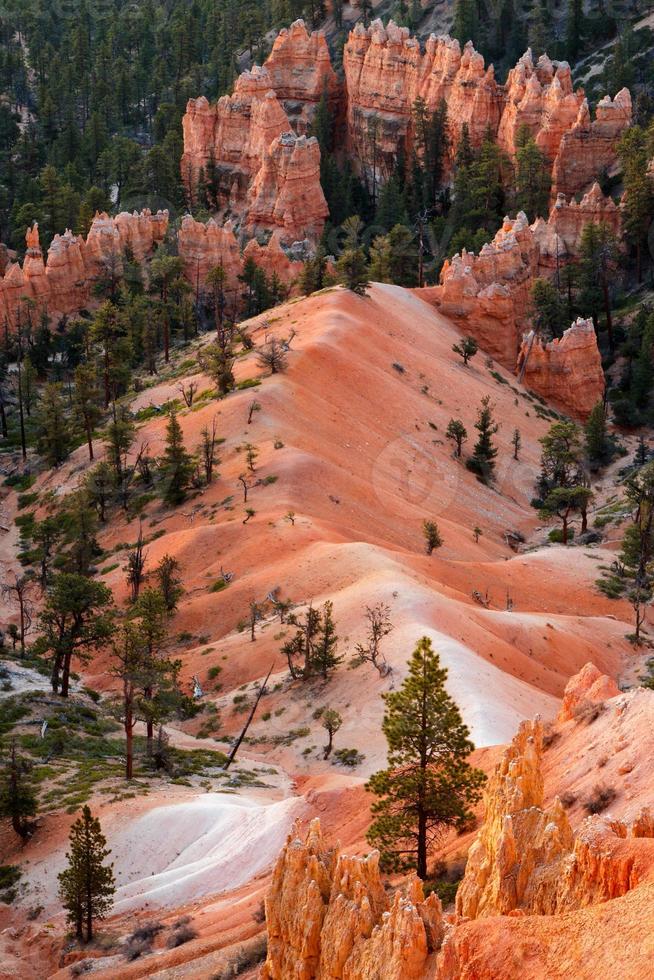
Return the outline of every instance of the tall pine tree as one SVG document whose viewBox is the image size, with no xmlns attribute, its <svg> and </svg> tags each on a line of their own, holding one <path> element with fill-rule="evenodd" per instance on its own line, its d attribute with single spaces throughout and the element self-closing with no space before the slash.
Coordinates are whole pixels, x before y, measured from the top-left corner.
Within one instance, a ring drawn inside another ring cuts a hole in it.
<svg viewBox="0 0 654 980">
<path fill-rule="evenodd" d="M 471 809 L 479 798 L 485 775 L 470 766 L 467 760 L 474 747 L 456 704 L 449 696 L 445 687 L 447 675 L 428 637 L 423 637 L 416 646 L 409 665 L 409 672 L 400 689 L 382 695 L 387 706 L 382 727 L 388 743 L 388 766 L 370 778 L 366 787 L 379 798 L 372 805 L 373 821 L 366 837 L 370 844 L 380 849 L 383 867 L 391 871 L 415 870 L 420 878 L 427 878 L 429 853 L 450 827 L 463 828 L 473 815 Z"/>
</svg>

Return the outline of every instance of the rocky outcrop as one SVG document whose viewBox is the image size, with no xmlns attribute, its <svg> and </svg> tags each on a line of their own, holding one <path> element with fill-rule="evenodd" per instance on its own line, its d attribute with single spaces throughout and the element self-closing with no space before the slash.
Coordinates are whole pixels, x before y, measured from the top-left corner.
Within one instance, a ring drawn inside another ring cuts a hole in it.
<svg viewBox="0 0 654 980">
<path fill-rule="evenodd" d="M 538 721 L 523 723 L 487 785 L 484 824 L 469 852 L 465 875 L 457 893 L 456 908 L 459 915 L 472 919 L 488 916 L 513 914 L 554 915 L 607 901 L 625 895 L 651 874 L 654 857 L 654 820 L 649 810 L 642 811 L 630 824 L 603 816 L 588 817 L 574 839 L 567 816 L 557 797 L 549 809 L 544 808 L 541 766 L 542 748 L 542 727 Z M 580 674 L 570 682 L 568 693 L 568 707 L 573 697 L 599 697 L 602 690 L 611 696 L 614 692 L 614 683 L 587 664 Z"/>
<path fill-rule="evenodd" d="M 558 800 L 549 811 L 543 808 L 543 780 L 541 771 L 542 727 L 538 721 L 523 723 L 488 784 L 485 797 L 485 818 L 483 828 L 469 852 L 465 875 L 457 893 L 456 908 L 458 914 L 470 918 L 508 913 L 518 909 L 526 909 L 539 914 L 552 914 L 556 907 L 556 890 L 562 860 L 573 848 L 573 835 L 565 811 Z"/>
<path fill-rule="evenodd" d="M 288 29 L 283 29 L 275 40 L 271 53 L 264 66 L 268 72 L 272 88 L 280 101 L 296 133 L 302 135 L 308 133 L 317 106 L 324 93 L 334 110 L 340 95 L 340 86 L 332 66 L 328 45 L 322 32 L 309 32 L 303 20 L 298 20 Z"/>
<path fill-rule="evenodd" d="M 620 210 L 596 183 L 579 204 L 560 195 L 546 222 L 540 218 L 530 226 L 522 211 L 514 221 L 507 217 L 492 242 L 483 246 L 478 255 L 463 250 L 443 265 L 440 286 L 423 291 L 424 298 L 437 306 L 443 315 L 454 321 L 462 331 L 475 337 L 484 349 L 510 370 L 516 370 L 529 388 L 554 401 L 571 414 L 584 418 L 603 395 L 605 382 L 595 332 L 585 321 L 577 321 L 560 339 L 545 344 L 530 332 L 531 291 L 536 277 L 552 277 L 563 264 L 578 255 L 583 229 L 587 223 L 605 223 L 618 233 L 620 229 Z"/>
<path fill-rule="evenodd" d="M 446 36 L 428 38 L 424 51 L 407 30 L 390 22 L 385 29 L 381 21 L 375 21 L 368 29 L 357 23 L 344 48 L 343 63 L 346 83 L 348 142 L 355 164 L 368 180 L 383 179 L 394 170 L 399 156 L 410 150 L 413 142 L 412 108 L 417 97 L 421 97 L 432 112 L 443 99 L 448 111 L 449 159 L 453 160 L 464 123 L 468 128 L 472 144 L 477 147 L 489 131 L 510 157 L 515 156 L 519 131 L 526 126 L 545 156 L 551 171 L 554 200 L 559 192 L 570 196 L 584 191 L 594 178 L 615 166 L 617 141 L 631 120 L 631 99 L 625 89 L 612 101 L 608 97 L 599 104 L 593 121 L 582 89 L 573 90 L 570 67 L 566 62 L 554 63 L 544 54 L 535 65 L 529 49 L 509 74 L 505 85 L 497 84 L 492 66 L 486 67 L 483 58 L 469 42 L 462 50 L 458 42 Z"/>
<path fill-rule="evenodd" d="M 45 313 L 52 322 L 77 313 L 91 303 L 93 283 L 106 272 L 109 264 L 117 274 L 121 274 L 123 257 L 128 249 L 137 261 L 142 262 L 165 237 L 168 226 L 168 211 L 161 211 L 154 214 L 147 210 L 137 213 L 122 213 L 112 219 L 104 213 L 96 214 L 86 239 L 67 230 L 63 235 L 56 235 L 52 241 L 45 262 L 40 246 L 38 224 L 28 230 L 26 236 L 27 251 L 22 267 L 17 263 L 9 263 L 0 282 L 0 318 L 15 329 L 25 299 L 34 302 L 38 315 Z"/>
<path fill-rule="evenodd" d="M 534 139 L 552 167 L 557 157 L 563 135 L 575 125 L 583 98 L 583 92 L 573 90 L 570 66 L 565 62 L 555 64 L 544 54 L 534 66 L 531 50 L 528 50 L 509 73 L 505 87 L 504 97 L 505 102 L 497 136 L 499 144 L 510 157 L 515 155 L 520 130 L 525 127 Z"/>
<path fill-rule="evenodd" d="M 608 95 L 598 103 L 595 119 L 591 119 L 590 110 L 586 99 L 582 102 L 575 123 L 563 136 L 553 169 L 552 180 L 553 194 L 573 195 L 585 188 L 593 179 L 604 171 L 611 172 L 617 165 L 617 144 L 622 134 L 632 122 L 632 101 L 628 89 L 622 89 L 612 100 Z"/>
<path fill-rule="evenodd" d="M 451 159 L 454 155 L 463 125 L 467 124 L 473 145 L 479 145 L 488 129 L 495 133 L 499 124 L 502 104 L 501 90 L 495 81 L 493 67 L 486 68 L 482 57 L 469 42 L 462 50 L 458 42 L 448 37 L 429 37 L 423 54 L 419 43 L 406 28 L 400 28 L 391 21 L 386 28 L 378 19 L 367 29 L 357 23 L 344 48 L 343 59 L 346 87 L 349 149 L 359 168 L 372 179 L 372 167 L 379 167 L 376 178 L 383 179 L 394 170 L 400 153 L 412 145 L 412 111 L 416 98 L 422 97 L 432 112 L 443 99 L 447 102 Z"/>
<path fill-rule="evenodd" d="M 437 305 L 441 312 L 460 326 L 462 330 L 474 336 L 485 350 L 509 369 L 513 369 L 523 333 L 529 323 L 530 292 L 534 280 L 539 274 L 540 247 L 522 211 L 515 220 L 507 218 L 491 243 L 484 245 L 478 256 L 464 250 L 445 263 L 441 275 L 441 285 L 425 292 L 426 298 Z"/>
<path fill-rule="evenodd" d="M 189 195 L 192 199 L 199 183 L 204 180 L 208 194 L 217 210 L 233 215 L 251 233 L 258 228 L 268 231 L 281 227 L 286 242 L 320 237 L 328 210 L 320 182 L 320 150 L 316 139 L 295 135 L 288 118 L 271 85 L 271 77 L 267 69 L 256 67 L 238 77 L 232 96 L 224 96 L 213 106 L 204 98 L 189 101 L 183 121 L 184 147 L 182 174 Z"/>
<path fill-rule="evenodd" d="M 192 216 L 187 214 L 182 219 L 177 238 L 178 253 L 184 264 L 184 272 L 188 281 L 197 288 L 205 285 L 209 270 L 222 265 L 225 271 L 227 289 L 234 289 L 238 287 L 238 277 L 242 271 L 242 256 L 233 226 L 229 221 L 223 226 L 211 218 L 207 223 L 197 222 Z"/>
<path fill-rule="evenodd" d="M 168 211 L 159 211 L 153 214 L 149 209 L 138 213 L 122 212 L 111 218 L 105 212 L 96 214 L 89 231 L 84 248 L 85 262 L 87 266 L 95 263 L 100 265 L 113 255 L 122 257 L 128 250 L 136 262 L 143 263 L 165 237 L 168 229 L 169 215 Z"/>
<path fill-rule="evenodd" d="M 585 420 L 597 403 L 603 399 L 605 388 L 605 379 L 595 331 L 592 321 L 579 318 L 560 338 L 545 343 L 531 332 L 525 336 L 518 358 L 517 371 L 525 386 L 556 404 L 570 414 Z"/>
<path fill-rule="evenodd" d="M 247 244 L 243 252 L 244 261 L 250 258 L 270 277 L 277 276 L 280 281 L 293 289 L 302 271 L 304 260 L 310 252 L 312 245 L 308 242 L 298 242 L 290 249 L 283 248 L 281 243 L 282 231 L 275 231 L 266 246 L 261 244 L 255 239 L 251 239 Z"/>
<path fill-rule="evenodd" d="M 465 876 L 458 889 L 455 914 L 443 916 L 438 899 L 423 900 L 421 886 L 415 881 L 389 899 L 380 879 L 376 852 L 365 858 L 348 858 L 325 845 L 317 820 L 312 823 L 306 841 L 290 838 L 278 861 L 267 901 L 268 957 L 261 976 L 266 980 L 401 980 L 510 980 L 517 976 L 543 980 L 612 975 L 626 935 L 630 936 L 624 976 L 630 980 L 643 980 L 651 974 L 651 943 L 643 939 L 642 922 L 651 922 L 654 863 L 654 814 L 645 807 L 628 820 L 616 820 L 609 812 L 585 819 L 575 835 L 558 798 L 547 808 L 544 801 L 542 725 L 539 720 L 523 723 L 487 784 L 484 823 L 469 853 Z M 606 708 L 612 731 L 635 736 L 647 721 L 642 690 L 620 697 Z M 613 683 L 588 665 L 569 683 L 567 696 L 589 697 L 614 694 Z M 558 730 L 564 739 L 571 729 Z"/>
<path fill-rule="evenodd" d="M 243 286 L 239 281 L 246 260 L 250 258 L 270 277 L 276 275 L 280 281 L 292 288 L 302 271 L 303 259 L 310 249 L 310 243 L 296 243 L 294 249 L 285 249 L 281 242 L 284 233 L 277 229 L 266 244 L 259 243 L 256 238 L 250 239 L 242 250 L 233 223 L 228 221 L 222 226 L 212 218 L 206 223 L 198 222 L 190 215 L 184 215 L 177 236 L 178 253 L 184 264 L 185 277 L 195 290 L 200 290 L 205 287 L 208 274 L 215 267 L 222 266 L 225 273 L 225 286 L 230 307 L 237 302 Z"/>
<path fill-rule="evenodd" d="M 618 695 L 620 691 L 614 680 L 601 672 L 593 663 L 589 661 L 579 673 L 570 678 L 566 686 L 558 719 L 561 723 L 573 719 L 582 704 L 593 704 L 602 703 L 609 699 Z"/>
<path fill-rule="evenodd" d="M 282 229 L 284 238 L 288 243 L 307 238 L 318 240 L 329 212 L 320 182 L 320 148 L 316 139 L 296 135 L 292 132 L 286 132 L 275 139 L 264 153 L 261 167 L 253 181 L 248 194 L 247 228 L 251 230 L 277 228 Z"/>
<path fill-rule="evenodd" d="M 573 257 L 579 254 L 583 231 L 587 224 L 606 224 L 616 236 L 620 236 L 622 228 L 622 216 L 620 208 L 611 197 L 605 196 L 596 181 L 578 204 L 574 198 L 569 199 L 563 194 L 559 194 L 550 212 L 547 227 L 557 235 L 564 248 L 563 257 Z M 546 250 L 541 246 L 541 255 Z"/>
<path fill-rule="evenodd" d="M 266 69 L 256 67 L 238 76 L 232 95 L 223 97 L 212 105 L 203 97 L 189 101 L 183 121 L 184 151 L 182 158 L 182 176 L 191 198 L 202 173 L 209 185 L 209 191 L 217 208 L 229 208 L 236 210 L 244 205 L 251 180 L 259 171 L 264 154 L 274 139 L 290 129 L 290 123 L 271 86 L 271 79 Z"/>
<path fill-rule="evenodd" d="M 266 903 L 266 918 L 268 929 L 268 956 L 261 973 L 262 980 L 394 980 L 421 980 L 429 955 L 440 946 L 443 934 L 442 912 L 439 900 L 433 895 L 425 901 L 418 881 L 410 882 L 406 895 L 398 892 L 390 904 L 380 877 L 377 851 L 364 858 L 347 857 L 328 847 L 322 837 L 319 821 L 314 819 L 304 842 L 291 836 L 278 859 Z"/>
</svg>

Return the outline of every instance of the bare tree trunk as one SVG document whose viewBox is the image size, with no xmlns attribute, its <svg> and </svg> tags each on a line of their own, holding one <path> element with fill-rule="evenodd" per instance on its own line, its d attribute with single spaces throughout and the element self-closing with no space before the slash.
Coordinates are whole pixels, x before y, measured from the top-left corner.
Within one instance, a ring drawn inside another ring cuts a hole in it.
<svg viewBox="0 0 654 980">
<path fill-rule="evenodd" d="M 254 703 L 247 720 L 236 742 L 224 767 L 225 770 L 228 770 L 235 758 L 239 748 L 242 743 L 253 720 L 260 701 L 266 688 L 267 683 L 272 673 L 273 665 L 272 665 L 260 689 L 257 697 Z"/>
</svg>

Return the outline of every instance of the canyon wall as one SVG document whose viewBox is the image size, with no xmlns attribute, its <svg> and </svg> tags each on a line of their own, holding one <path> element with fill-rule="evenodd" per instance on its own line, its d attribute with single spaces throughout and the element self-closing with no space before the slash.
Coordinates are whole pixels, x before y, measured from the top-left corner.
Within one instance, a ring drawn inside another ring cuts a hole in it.
<svg viewBox="0 0 654 980">
<path fill-rule="evenodd" d="M 414 879 L 389 897 L 380 878 L 377 851 L 362 859 L 344 856 L 323 839 L 318 821 L 312 822 L 305 841 L 292 834 L 278 859 L 266 904 L 268 956 L 260 975 L 263 980 L 508 980 L 525 975 L 535 980 L 613 975 L 592 970 L 602 956 L 611 965 L 619 955 L 624 978 L 643 980 L 651 974 L 651 944 L 645 939 L 652 924 L 651 901 L 654 896 L 654 815 L 645 808 L 627 822 L 607 815 L 586 817 L 575 835 L 559 798 L 548 807 L 544 804 L 543 728 L 539 720 L 523 723 L 486 785 L 484 822 L 469 852 L 465 874 L 457 893 L 455 913 L 444 914 L 434 894 L 425 902 L 421 884 Z M 614 696 L 604 709 L 613 731 L 637 744 L 643 693 L 654 703 L 649 691 L 620 696 L 614 684 L 589 664 L 569 683 L 566 697 Z M 629 936 L 629 945 L 620 953 L 625 936 Z"/>
<path fill-rule="evenodd" d="M 309 238 L 316 241 L 320 236 L 328 210 L 320 182 L 320 151 L 316 138 L 295 135 L 281 104 L 272 90 L 270 77 L 266 68 L 256 68 L 239 76 L 233 95 L 223 97 L 213 107 L 203 98 L 189 101 L 183 122 L 184 134 L 184 153 L 182 159 L 182 173 L 190 197 L 202 171 L 205 177 L 216 208 L 234 216 L 252 233 L 260 227 L 264 230 L 281 228 L 288 243 Z"/>
<path fill-rule="evenodd" d="M 444 265 L 439 286 L 424 291 L 425 298 L 434 303 L 443 315 L 455 322 L 461 330 L 474 336 L 485 350 L 510 370 L 514 368 L 523 333 L 529 322 L 530 293 L 534 280 L 540 273 L 540 249 L 538 240 L 522 211 L 514 221 L 507 217 L 492 242 L 483 246 L 478 255 L 463 250 Z"/>
<path fill-rule="evenodd" d="M 450 143 L 450 159 L 454 156 L 463 125 L 467 123 L 473 145 L 480 145 L 487 130 L 496 133 L 500 120 L 502 101 L 501 88 L 496 83 L 492 66 L 486 69 L 483 58 L 469 42 L 462 51 L 458 42 L 448 37 L 430 37 L 423 54 L 419 43 L 406 28 L 397 27 L 391 20 L 386 28 L 376 20 L 368 29 L 359 23 L 350 35 L 343 52 L 347 109 L 348 148 L 356 167 L 370 178 L 383 179 L 395 170 L 398 158 L 412 145 L 412 110 L 417 97 L 423 98 L 428 108 L 433 111 L 442 99 L 447 102 Z"/>
<path fill-rule="evenodd" d="M 96 214 L 86 239 L 69 231 L 54 237 L 45 260 L 40 246 L 38 224 L 28 230 L 26 236 L 27 251 L 22 265 L 10 261 L 0 281 L 0 319 L 15 330 L 19 316 L 24 316 L 25 300 L 34 304 L 37 319 L 43 312 L 53 321 L 75 314 L 86 307 L 91 300 L 93 284 L 110 268 L 119 274 L 122 269 L 122 258 L 127 248 L 137 261 L 143 261 L 166 235 L 169 215 L 167 211 L 152 212 L 145 210 L 140 213 L 122 213 L 111 219 L 105 213 Z"/>
</svg>

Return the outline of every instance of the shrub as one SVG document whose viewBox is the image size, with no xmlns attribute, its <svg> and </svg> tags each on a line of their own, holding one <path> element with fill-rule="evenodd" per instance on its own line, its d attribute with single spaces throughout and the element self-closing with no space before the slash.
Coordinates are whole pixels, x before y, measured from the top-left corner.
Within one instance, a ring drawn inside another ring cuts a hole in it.
<svg viewBox="0 0 654 980">
<path fill-rule="evenodd" d="M 560 796 L 560 800 L 564 808 L 567 809 L 571 808 L 575 803 L 577 799 L 577 795 L 571 791 L 566 791 Z"/>
<path fill-rule="evenodd" d="M 70 973 L 72 977 L 78 977 L 91 971 L 94 962 L 90 959 L 79 961 L 73 964 L 70 969 Z"/>
<path fill-rule="evenodd" d="M 123 954 L 127 962 L 132 962 L 139 958 L 152 952 L 152 947 L 150 942 L 144 939 L 138 940 L 131 937 L 125 946 Z"/>
<path fill-rule="evenodd" d="M 551 543 L 563 543 L 563 532 L 561 528 L 554 528 L 549 533 L 548 538 Z M 574 538 L 574 528 L 569 527 L 567 535 L 568 543 L 571 543 Z"/>
<path fill-rule="evenodd" d="M 0 865 L 0 902 L 8 905 L 12 904 L 17 896 L 17 891 L 16 886 L 22 877 L 22 873 L 19 867 L 15 865 Z"/>
<path fill-rule="evenodd" d="M 130 940 L 143 941 L 150 942 L 164 929 L 164 925 L 158 921 L 152 921 L 144 924 L 136 929 L 131 935 Z"/>
<path fill-rule="evenodd" d="M 267 954 L 267 936 L 263 933 L 240 947 L 236 953 L 221 969 L 218 973 L 213 975 L 212 980 L 228 980 L 241 974 L 264 961 Z"/>
<path fill-rule="evenodd" d="M 598 814 L 604 811 L 617 797 L 617 793 L 614 787 L 604 784 L 597 783 L 594 787 L 590 795 L 584 802 L 584 807 L 588 814 Z"/>
<path fill-rule="evenodd" d="M 184 944 L 196 938 L 197 934 L 196 930 L 189 924 L 184 924 L 175 928 L 168 938 L 167 943 L 166 942 L 167 948 L 172 949 Z"/>
<path fill-rule="evenodd" d="M 339 764 L 349 767 L 355 767 L 361 764 L 366 757 L 353 748 L 342 748 L 334 751 L 334 760 Z"/>
<path fill-rule="evenodd" d="M 605 704 L 602 702 L 594 702 L 584 699 L 577 704 L 573 710 L 573 716 L 576 723 L 584 723 L 588 725 L 592 724 L 605 710 Z"/>
</svg>

